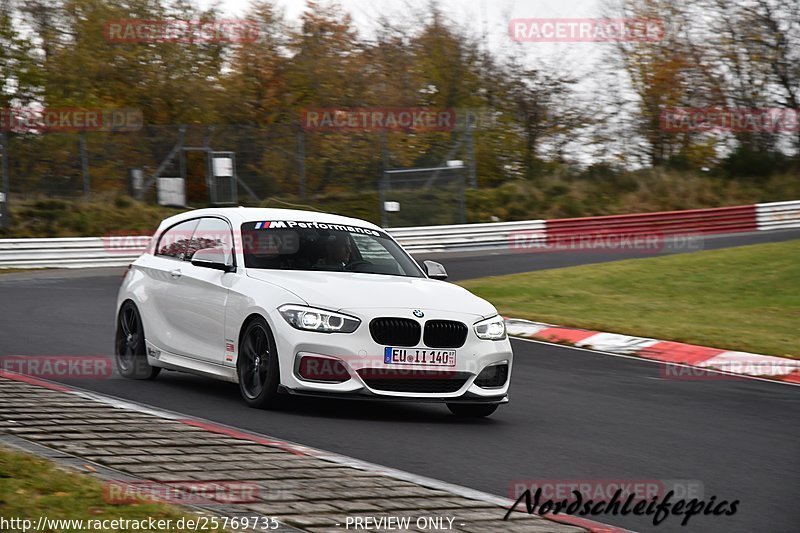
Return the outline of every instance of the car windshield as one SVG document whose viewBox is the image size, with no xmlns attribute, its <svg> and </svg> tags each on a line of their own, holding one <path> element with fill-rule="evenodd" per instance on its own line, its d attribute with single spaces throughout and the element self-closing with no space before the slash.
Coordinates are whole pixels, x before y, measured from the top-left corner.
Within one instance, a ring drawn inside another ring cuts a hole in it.
<svg viewBox="0 0 800 533">
<path fill-rule="evenodd" d="M 290 221 L 257 221 L 243 224 L 241 228 L 245 266 L 249 268 L 288 270 L 352 272 L 413 277 L 424 277 L 423 273 L 410 257 L 384 232 L 370 228 L 331 223 Z"/>
</svg>

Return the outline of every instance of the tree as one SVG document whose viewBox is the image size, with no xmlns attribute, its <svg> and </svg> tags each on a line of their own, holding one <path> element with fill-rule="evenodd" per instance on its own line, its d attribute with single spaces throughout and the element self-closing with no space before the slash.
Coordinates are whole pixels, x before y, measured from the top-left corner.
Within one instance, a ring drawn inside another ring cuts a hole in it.
<svg viewBox="0 0 800 533">
<path fill-rule="evenodd" d="M 662 38 L 656 40 L 620 41 L 615 44 L 616 60 L 611 63 L 611 68 L 621 67 L 627 75 L 636 98 L 638 109 L 632 120 L 632 132 L 645 140 L 644 153 L 647 163 L 654 166 L 662 166 L 674 158 L 684 156 L 691 151 L 691 146 L 702 137 L 693 132 L 667 132 L 662 124 L 662 114 L 674 108 L 687 107 L 698 108 L 713 107 L 721 102 L 717 83 L 703 58 L 703 52 L 697 41 L 702 40 L 693 23 L 696 15 L 687 4 L 676 0 L 623 0 L 620 5 L 620 16 L 627 19 L 644 19 L 660 21 L 664 29 Z"/>
<path fill-rule="evenodd" d="M 30 37 L 19 31 L 15 20 L 19 15 L 16 4 L 13 0 L 0 0 L 0 108 L 7 108 L 12 105 L 23 106 L 35 99 L 41 73 Z"/>
</svg>

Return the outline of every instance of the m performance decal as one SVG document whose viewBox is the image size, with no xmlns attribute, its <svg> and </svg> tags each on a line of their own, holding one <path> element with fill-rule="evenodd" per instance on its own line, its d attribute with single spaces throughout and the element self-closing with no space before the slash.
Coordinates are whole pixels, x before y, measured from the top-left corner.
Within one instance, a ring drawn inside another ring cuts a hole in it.
<svg viewBox="0 0 800 533">
<path fill-rule="evenodd" d="M 319 222 L 285 221 L 264 221 L 256 223 L 254 229 L 292 229 L 296 228 L 307 229 L 316 229 L 341 231 L 381 237 L 385 235 L 382 232 L 367 228 L 340 224 Z"/>
<path fill-rule="evenodd" d="M 284 228 L 288 227 L 286 221 L 266 221 L 262 222 L 257 222 L 254 229 L 275 229 Z"/>
</svg>

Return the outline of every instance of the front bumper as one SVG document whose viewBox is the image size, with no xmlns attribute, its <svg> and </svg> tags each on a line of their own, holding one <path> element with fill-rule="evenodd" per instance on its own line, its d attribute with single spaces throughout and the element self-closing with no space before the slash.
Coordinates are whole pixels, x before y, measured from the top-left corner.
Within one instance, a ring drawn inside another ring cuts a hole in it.
<svg viewBox="0 0 800 533">
<path fill-rule="evenodd" d="M 491 404 L 501 404 L 508 403 L 509 399 L 507 393 L 501 396 L 491 397 L 484 397 L 475 395 L 469 392 L 457 397 L 403 396 L 387 396 L 382 394 L 378 394 L 370 390 L 366 387 L 361 391 L 349 393 L 290 389 L 282 386 L 278 389 L 280 393 L 289 395 L 322 398 L 332 398 L 352 400 L 376 400 L 396 402 L 435 403 Z"/>
<path fill-rule="evenodd" d="M 295 329 L 284 320 L 277 311 L 271 315 L 280 362 L 282 390 L 290 394 L 317 396 L 334 396 L 344 398 L 426 402 L 507 403 L 513 356 L 509 340 L 493 341 L 478 339 L 471 326 L 477 321 L 476 315 L 425 310 L 426 319 L 458 320 L 468 325 L 466 344 L 456 349 L 456 366 L 450 367 L 386 364 L 383 355 L 385 346 L 375 343 L 369 331 L 369 320 L 379 316 L 411 316 L 411 310 L 381 309 L 362 313 L 347 311 L 363 321 L 358 329 L 351 334 L 309 332 Z M 326 383 L 303 378 L 298 371 L 298 360 L 303 355 L 328 357 L 343 363 L 350 377 L 341 383 Z M 398 380 L 419 378 L 420 382 L 411 388 L 425 390 L 429 373 L 444 372 L 457 381 L 444 392 L 440 390 L 423 391 L 393 390 L 392 373 L 396 371 Z M 502 386 L 490 388 L 480 387 L 474 383 L 478 375 L 487 367 L 497 364 L 508 364 L 507 378 Z M 379 374 L 382 380 L 369 380 L 370 372 Z"/>
</svg>

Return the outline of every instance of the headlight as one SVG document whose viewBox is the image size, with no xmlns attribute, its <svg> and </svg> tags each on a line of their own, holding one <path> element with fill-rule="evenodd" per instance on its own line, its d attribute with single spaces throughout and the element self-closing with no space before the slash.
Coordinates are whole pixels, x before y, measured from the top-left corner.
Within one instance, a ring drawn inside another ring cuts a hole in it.
<svg viewBox="0 0 800 533">
<path fill-rule="evenodd" d="M 506 331 L 504 319 L 500 316 L 496 316 L 477 323 L 474 326 L 474 330 L 476 334 L 480 339 L 489 340 L 502 340 L 506 338 Z"/>
<path fill-rule="evenodd" d="M 332 332 L 351 333 L 356 330 L 360 323 L 359 319 L 338 313 L 307 307 L 295 305 L 284 305 L 278 309 L 280 313 L 287 322 L 297 329 L 330 333 Z"/>
</svg>

